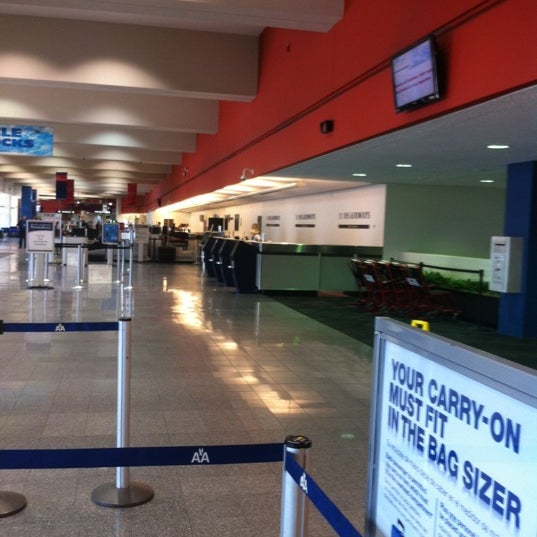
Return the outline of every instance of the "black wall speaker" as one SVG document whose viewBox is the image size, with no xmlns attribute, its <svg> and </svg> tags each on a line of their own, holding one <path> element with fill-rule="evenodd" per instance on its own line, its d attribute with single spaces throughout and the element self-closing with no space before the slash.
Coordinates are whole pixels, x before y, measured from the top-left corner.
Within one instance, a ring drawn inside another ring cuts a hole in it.
<svg viewBox="0 0 537 537">
<path fill-rule="evenodd" d="M 332 120 L 325 120 L 320 123 L 320 129 L 321 133 L 326 134 L 331 133 L 334 129 L 334 121 Z"/>
</svg>

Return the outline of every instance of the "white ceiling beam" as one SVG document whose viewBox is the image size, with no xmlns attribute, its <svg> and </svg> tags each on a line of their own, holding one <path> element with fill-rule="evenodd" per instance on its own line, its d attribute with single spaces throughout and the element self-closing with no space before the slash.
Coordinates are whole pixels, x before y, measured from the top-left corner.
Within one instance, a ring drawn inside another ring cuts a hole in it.
<svg viewBox="0 0 537 537">
<path fill-rule="evenodd" d="M 202 2 L 193 2 L 189 0 L 139 0 L 135 3 L 130 2 L 127 10 L 123 1 L 96 2 L 92 0 L 47 0 L 45 4 L 42 0 L 1 0 L 0 5 L 4 13 L 102 21 L 112 21 L 122 23 L 197 29 L 201 27 L 213 31 L 250 35 L 257 35 L 267 26 L 326 32 L 338 21 L 342 18 L 344 11 L 344 0 L 257 0 L 206 0 Z"/>
<path fill-rule="evenodd" d="M 55 124 L 48 123 L 53 129 L 55 143 L 69 143 L 95 145 L 115 147 L 125 147 L 143 149 L 158 149 L 163 151 L 192 152 L 196 151 L 196 134 L 190 133 L 165 131 L 153 131 L 144 129 L 115 126 L 111 127 L 96 125 L 79 125 Z"/>
<path fill-rule="evenodd" d="M 248 101 L 254 98 L 257 90 L 258 52 L 258 39 L 253 37 L 183 30 L 56 19 L 2 16 L 0 20 L 0 34 L 3 42 L 10 46 L 0 48 L 0 73 L 4 79 L 22 83 L 29 81 L 57 86 L 82 86 L 183 97 Z"/>
<path fill-rule="evenodd" d="M 50 122 L 57 123 L 137 127 L 152 130 L 165 130 L 212 134 L 216 133 L 218 125 L 218 101 L 136 94 L 107 91 L 95 91 L 66 88 L 51 88 L 32 86 L 15 86 L 3 83 L 0 87 L 0 107 L 4 124 L 11 121 Z"/>
<path fill-rule="evenodd" d="M 178 152 L 128 148 L 122 148 L 92 145 L 78 144 L 70 144 L 54 143 L 54 156 L 58 157 L 103 160 L 131 161 L 137 163 L 141 163 L 145 162 L 149 163 L 168 164 L 180 164 L 182 160 L 182 154 Z"/>
<path fill-rule="evenodd" d="M 38 170 L 44 167 L 52 169 L 56 171 L 64 171 L 70 168 L 74 168 L 84 170 L 110 170 L 145 173 L 149 175 L 154 174 L 167 174 L 171 173 L 171 166 L 167 165 L 150 163 L 136 163 L 125 161 L 95 161 L 71 158 L 39 157 L 33 157 L 13 155 L 4 155 L 0 154 L 0 174 L 6 167 L 11 168 L 21 169 L 21 167 Z"/>
</svg>

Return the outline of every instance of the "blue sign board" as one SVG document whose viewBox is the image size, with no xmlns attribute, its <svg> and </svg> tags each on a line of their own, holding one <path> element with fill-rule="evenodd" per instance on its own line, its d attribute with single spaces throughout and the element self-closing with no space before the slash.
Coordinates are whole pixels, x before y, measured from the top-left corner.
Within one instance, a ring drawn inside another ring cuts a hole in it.
<svg viewBox="0 0 537 537">
<path fill-rule="evenodd" d="M 119 244 L 119 224 L 105 223 L 102 228 L 102 244 Z"/>
<path fill-rule="evenodd" d="M 4 153 L 34 156 L 53 156 L 53 129 L 48 127 L 34 126 L 0 125 L 0 154 L 6 154 Z"/>
</svg>

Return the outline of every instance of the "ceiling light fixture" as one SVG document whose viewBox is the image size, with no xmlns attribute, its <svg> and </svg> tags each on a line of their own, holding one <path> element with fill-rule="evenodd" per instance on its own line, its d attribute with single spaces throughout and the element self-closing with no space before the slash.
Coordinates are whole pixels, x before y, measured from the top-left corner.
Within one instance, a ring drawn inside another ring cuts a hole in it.
<svg viewBox="0 0 537 537">
<path fill-rule="evenodd" d="M 231 185 L 210 193 L 197 196 L 170 205 L 165 208 L 169 211 L 184 210 L 185 211 L 203 207 L 210 208 L 220 206 L 223 204 L 229 205 L 236 200 L 239 201 L 255 196 L 260 196 L 274 193 L 299 186 L 297 181 L 291 181 L 281 178 L 259 178 L 244 180 L 242 184 Z"/>
<path fill-rule="evenodd" d="M 365 173 L 353 173 L 352 176 L 355 177 L 365 177 L 368 175 Z"/>
<path fill-rule="evenodd" d="M 400 163 L 396 164 L 396 167 L 403 168 L 411 168 L 412 166 L 412 164 L 403 163 Z"/>
<path fill-rule="evenodd" d="M 509 145 L 501 144 L 491 144 L 486 146 L 489 149 L 507 149 L 511 147 Z"/>
<path fill-rule="evenodd" d="M 494 183 L 494 180 L 492 179 L 483 179 L 479 181 L 482 183 Z"/>
</svg>

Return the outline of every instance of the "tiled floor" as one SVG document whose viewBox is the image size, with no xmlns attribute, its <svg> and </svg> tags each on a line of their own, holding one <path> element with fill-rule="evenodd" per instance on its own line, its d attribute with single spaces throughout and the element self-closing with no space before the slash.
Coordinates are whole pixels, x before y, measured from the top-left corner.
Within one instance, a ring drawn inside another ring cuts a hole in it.
<svg viewBox="0 0 537 537">
<path fill-rule="evenodd" d="M 128 293 L 112 282 L 116 273 L 104 265 L 89 265 L 89 283 L 81 290 L 73 290 L 77 274 L 73 266 L 50 265 L 54 289 L 28 289 L 26 256 L 13 240 L 0 240 L 0 319 L 9 322 L 117 321 L 122 294 L 132 306 L 131 446 L 206 445 L 282 442 L 287 434 L 305 434 L 314 441 L 310 454 L 310 474 L 361 532 L 364 524 L 370 387 L 371 347 L 298 313 L 265 295 L 239 294 L 204 277 L 199 265 L 137 264 L 133 266 L 133 291 Z M 0 490 L 24 493 L 29 504 L 21 513 L 0 519 L 0 534 L 12 537 L 106 536 L 187 537 L 274 537 L 279 535 L 281 480 L 281 463 L 229 466 L 131 468 L 131 479 L 151 486 L 156 493 L 152 502 L 126 509 L 99 507 L 90 500 L 93 488 L 115 480 L 115 469 L 45 470 L 0 470 Z M 0 336 L 0 449 L 113 447 L 115 443 L 117 344 L 116 332 L 83 332 L 75 333 L 7 333 Z M 335 535 L 314 509 L 310 515 L 310 536 Z"/>
</svg>

